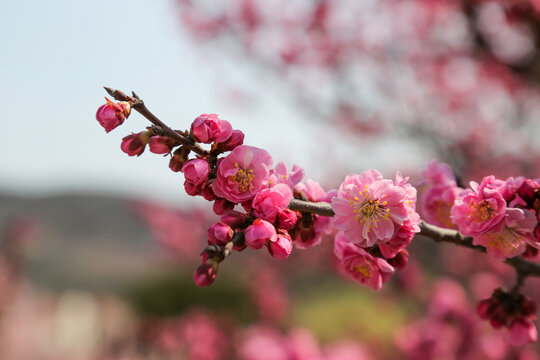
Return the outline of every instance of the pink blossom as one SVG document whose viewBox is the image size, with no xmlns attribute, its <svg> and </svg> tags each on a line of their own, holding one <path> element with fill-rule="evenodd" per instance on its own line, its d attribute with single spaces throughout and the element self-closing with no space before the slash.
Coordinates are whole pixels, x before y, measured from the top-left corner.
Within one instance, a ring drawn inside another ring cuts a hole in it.
<svg viewBox="0 0 540 360">
<path fill-rule="evenodd" d="M 255 216 L 273 223 L 279 211 L 286 209 L 292 198 L 292 190 L 287 184 L 278 184 L 270 188 L 263 189 L 256 194 L 252 202 L 252 211 Z"/>
<path fill-rule="evenodd" d="M 202 194 L 204 184 L 195 185 L 187 180 L 184 183 L 184 188 L 187 194 L 191 196 L 197 196 Z"/>
<path fill-rule="evenodd" d="M 288 172 L 286 166 L 284 162 L 279 162 L 276 166 L 274 170 L 272 170 L 270 176 L 269 181 L 270 187 L 280 183 L 286 184 L 292 189 L 301 181 L 304 176 L 304 172 L 303 168 L 298 165 L 294 164 L 290 174 Z"/>
<path fill-rule="evenodd" d="M 96 114 L 96 118 L 100 125 L 105 129 L 107 133 L 111 131 L 117 127 L 122 124 L 129 115 L 131 110 L 130 104 L 127 102 L 121 102 L 115 103 L 111 101 L 107 98 L 105 98 L 107 103 L 98 108 Z"/>
<path fill-rule="evenodd" d="M 291 239 L 289 235 L 285 232 L 286 233 L 278 233 L 276 241 L 271 241 L 267 243 L 268 250 L 273 257 L 282 260 L 288 258 L 292 251 L 293 244 Z"/>
<path fill-rule="evenodd" d="M 231 136 L 225 141 L 220 144 L 219 148 L 223 151 L 231 151 L 235 149 L 237 147 L 243 144 L 244 138 L 244 134 L 242 131 L 238 130 L 232 130 Z"/>
<path fill-rule="evenodd" d="M 420 208 L 421 213 L 426 221 L 431 224 L 442 227 L 454 229 L 456 226 L 452 221 L 450 216 L 452 207 L 456 197 L 463 189 L 454 184 L 450 185 L 440 185 L 428 187 L 422 194 Z"/>
<path fill-rule="evenodd" d="M 257 192 L 268 184 L 269 171 L 272 165 L 272 159 L 268 152 L 262 149 L 245 145 L 241 145 L 236 148 L 218 164 L 217 179 L 211 184 L 215 194 L 234 203 L 240 203 L 252 198 Z"/>
<path fill-rule="evenodd" d="M 209 144 L 215 141 L 218 142 L 222 142 L 227 140 L 231 137 L 232 131 L 232 126 L 228 121 L 219 119 L 218 114 L 202 114 L 194 120 L 191 126 L 191 133 L 195 141 Z"/>
<path fill-rule="evenodd" d="M 366 350 L 359 344 L 355 342 L 351 341 L 341 341 L 328 345 L 325 349 L 325 360 L 371 360 L 373 359 Z"/>
<path fill-rule="evenodd" d="M 489 176 L 484 178 L 480 185 L 474 182 L 470 183 L 471 189 L 467 189 L 457 195 L 455 202 L 451 209 L 451 216 L 453 223 L 457 225 L 460 232 L 468 236 L 475 236 L 489 231 L 502 220 L 505 215 L 506 206 L 506 202 L 502 195 L 493 188 L 500 186 L 499 180 L 492 176 Z"/>
<path fill-rule="evenodd" d="M 372 256 L 359 246 L 350 242 L 343 232 L 338 232 L 335 238 L 334 247 L 334 253 L 340 261 L 340 265 L 346 274 L 354 280 L 360 283 L 371 287 L 375 290 L 380 290 L 382 287 L 382 283 L 388 281 L 390 277 L 394 272 L 394 268 L 389 264 L 384 259 Z"/>
<path fill-rule="evenodd" d="M 339 230 L 344 231 L 349 240 L 363 247 L 368 247 L 385 242 L 393 238 L 395 233 L 404 223 L 411 214 L 411 208 L 408 203 L 414 200 L 409 199 L 408 191 L 403 184 L 395 185 L 391 180 L 383 179 L 382 175 L 376 170 L 368 170 L 359 175 L 348 175 L 340 186 L 337 196 L 332 199 L 332 207 L 335 213 L 334 224 Z"/>
<path fill-rule="evenodd" d="M 156 154 L 168 154 L 171 152 L 173 145 L 174 147 L 175 142 L 174 140 L 166 136 L 152 136 L 150 140 L 149 145 L 150 151 Z"/>
<path fill-rule="evenodd" d="M 509 337 L 510 343 L 514 346 L 521 346 L 527 343 L 534 343 L 537 339 L 537 330 L 534 324 L 530 320 L 526 319 L 520 319 L 513 322 L 513 323 L 509 328 Z"/>
<path fill-rule="evenodd" d="M 473 244 L 486 247 L 488 255 L 492 258 L 498 260 L 503 261 L 507 258 L 517 256 L 525 252 L 527 243 L 532 245 L 536 243 L 532 233 L 538 222 L 533 212 L 527 209 L 507 208 L 503 220 L 488 232 L 474 237 Z"/>
<path fill-rule="evenodd" d="M 420 231 L 417 225 L 405 224 L 404 226 L 400 227 L 395 236 L 387 242 L 379 244 L 379 248 L 382 254 L 386 258 L 392 258 L 403 249 L 410 244 L 416 233 Z"/>
<path fill-rule="evenodd" d="M 285 337 L 272 328 L 260 325 L 258 326 L 254 326 L 247 330 L 239 347 L 239 358 L 242 360 L 289 360 L 289 354 L 287 340 Z"/>
<path fill-rule="evenodd" d="M 277 223 L 279 228 L 284 230 L 288 230 L 293 228 L 296 224 L 297 220 L 297 216 L 295 211 L 288 209 L 284 209 L 280 211 L 279 210 L 277 217 Z"/>
<path fill-rule="evenodd" d="M 235 204 L 225 199 L 219 198 L 218 198 L 214 201 L 213 210 L 216 215 L 222 215 L 228 211 L 234 209 Z"/>
<path fill-rule="evenodd" d="M 245 223 L 247 219 L 247 215 L 241 212 L 233 210 L 231 210 L 226 212 L 221 216 L 220 220 L 224 223 L 232 227 L 232 228 L 236 228 L 241 226 Z"/>
<path fill-rule="evenodd" d="M 122 139 L 121 147 L 122 151 L 131 156 L 140 156 L 144 152 L 145 148 L 148 143 L 150 139 L 150 134 L 147 130 L 136 134 L 132 134 L 127 136 Z"/>
<path fill-rule="evenodd" d="M 289 335 L 288 344 L 289 350 L 290 352 L 289 359 L 296 360 L 323 360 L 319 346 L 318 342 L 310 332 L 304 329 L 296 328 L 291 331 Z"/>
<path fill-rule="evenodd" d="M 519 187 L 517 191 L 520 197 L 529 205 L 533 205 L 535 199 L 539 198 L 539 193 L 540 185 L 536 181 L 529 179 L 524 179 L 523 183 Z"/>
<path fill-rule="evenodd" d="M 212 244 L 223 245 L 232 240 L 234 233 L 233 229 L 229 226 L 221 222 L 212 225 L 208 230 L 208 241 Z"/>
<path fill-rule="evenodd" d="M 455 177 L 450 166 L 444 163 L 440 163 L 435 160 L 433 160 L 426 165 L 426 170 L 422 171 L 421 174 L 424 179 L 424 183 L 426 183 L 431 186 L 449 186 L 456 185 Z"/>
<path fill-rule="evenodd" d="M 209 165 L 207 161 L 202 159 L 193 159 L 186 162 L 183 166 L 181 170 L 184 174 L 186 180 L 195 185 L 199 185 L 205 182 L 208 178 L 209 173 L 210 169 Z"/>
<path fill-rule="evenodd" d="M 260 219 L 256 219 L 246 230 L 244 234 L 245 236 L 245 242 L 247 246 L 254 249 L 258 249 L 262 248 L 267 241 L 273 242 L 277 241 L 277 235 L 274 226 L 270 223 L 264 220 Z"/>
<path fill-rule="evenodd" d="M 206 262 L 202 264 L 194 271 L 193 278 L 196 285 L 201 287 L 203 286 L 207 286 L 211 285 L 214 281 L 216 277 L 218 268 L 218 264 L 212 261 Z"/>
</svg>

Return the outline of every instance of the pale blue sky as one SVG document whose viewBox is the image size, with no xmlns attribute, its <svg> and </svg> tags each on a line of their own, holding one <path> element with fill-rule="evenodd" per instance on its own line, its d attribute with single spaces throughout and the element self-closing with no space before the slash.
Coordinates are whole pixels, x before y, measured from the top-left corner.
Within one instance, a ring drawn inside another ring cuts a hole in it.
<svg viewBox="0 0 540 360">
<path fill-rule="evenodd" d="M 134 0 L 103 0 L 85 1 L 63 0 L 0 1 L 0 121 L 4 135 L 0 143 L 0 191 L 36 194 L 67 191 L 101 191 L 113 193 L 148 195 L 154 194 L 159 198 L 174 201 L 185 198 L 182 189 L 183 177 L 168 170 L 167 160 L 147 152 L 139 158 L 130 158 L 119 150 L 121 138 L 129 133 L 141 130 L 148 124 L 135 112 L 123 126 L 107 135 L 94 119 L 96 109 L 104 100 L 103 85 L 136 91 L 156 115 L 175 128 L 188 128 L 193 118 L 202 113 L 216 112 L 246 133 L 246 143 L 268 149 L 276 161 L 285 160 L 289 165 L 296 162 L 304 166 L 311 177 L 323 177 L 331 162 L 318 145 L 324 130 L 301 117 L 288 102 L 277 96 L 276 85 L 269 86 L 251 70 L 247 72 L 245 64 L 236 67 L 228 56 L 217 57 L 215 52 L 198 49 L 193 41 L 182 32 L 173 0 L 154 1 Z M 230 102 L 224 93 L 238 85 L 259 100 L 255 106 Z M 361 164 L 377 166 L 377 149 L 363 153 Z M 344 147 L 340 152 L 351 159 L 351 166 L 358 166 L 358 156 L 352 156 Z"/>
</svg>

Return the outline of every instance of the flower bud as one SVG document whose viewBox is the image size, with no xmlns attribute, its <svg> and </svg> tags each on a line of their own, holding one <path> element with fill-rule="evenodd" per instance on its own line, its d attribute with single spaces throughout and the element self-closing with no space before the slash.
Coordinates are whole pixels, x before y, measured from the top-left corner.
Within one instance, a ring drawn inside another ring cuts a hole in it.
<svg viewBox="0 0 540 360">
<path fill-rule="evenodd" d="M 297 216 L 295 211 L 289 209 L 286 209 L 279 211 L 277 218 L 278 226 L 280 229 L 287 230 L 292 229 L 295 225 L 297 221 Z"/>
<path fill-rule="evenodd" d="M 219 245 L 223 245 L 232 240 L 234 233 L 233 229 L 227 225 L 221 222 L 218 222 L 210 227 L 208 230 L 208 237 L 209 243 Z"/>
<path fill-rule="evenodd" d="M 526 319 L 517 319 L 509 328 L 509 337 L 510 343 L 514 346 L 521 346 L 527 343 L 531 343 L 537 341 L 537 330 L 533 323 Z"/>
<path fill-rule="evenodd" d="M 260 219 L 256 219 L 246 230 L 244 234 L 246 247 L 247 246 L 254 249 L 259 249 L 263 247 L 267 240 L 273 242 L 277 241 L 277 235 L 274 226 L 270 223 L 264 220 Z"/>
<path fill-rule="evenodd" d="M 207 183 L 204 188 L 202 194 L 203 197 L 208 201 L 212 201 L 216 199 L 216 196 L 213 191 L 211 186 Z"/>
<path fill-rule="evenodd" d="M 292 251 L 293 244 L 291 239 L 289 235 L 285 233 L 277 234 L 277 240 L 273 242 L 268 242 L 268 250 L 273 257 L 282 260 L 288 258 Z"/>
<path fill-rule="evenodd" d="M 231 137 L 232 131 L 232 125 L 227 121 L 219 119 L 218 114 L 202 114 L 193 121 L 190 132 L 193 138 L 198 142 L 209 144 L 215 141 L 218 142 L 222 142 Z"/>
<path fill-rule="evenodd" d="M 166 136 L 153 136 L 150 140 L 149 145 L 150 151 L 156 154 L 168 154 L 171 152 L 173 145 L 174 147 L 175 142 L 174 140 Z"/>
<path fill-rule="evenodd" d="M 218 215 L 223 215 L 226 211 L 231 210 L 234 208 L 235 204 L 225 199 L 221 198 L 217 198 L 214 202 L 213 209 L 214 213 Z"/>
<path fill-rule="evenodd" d="M 409 254 L 407 250 L 403 249 L 396 254 L 395 257 L 391 258 L 392 259 L 387 259 L 387 262 L 392 266 L 400 270 L 403 270 L 406 266 L 408 262 Z"/>
<path fill-rule="evenodd" d="M 224 152 L 233 150 L 238 146 L 242 145 L 244 140 L 244 134 L 242 131 L 238 130 L 232 130 L 231 136 L 225 141 L 221 143 L 220 144 L 219 146 L 220 150 Z"/>
<path fill-rule="evenodd" d="M 144 131 L 139 133 L 126 136 L 122 139 L 121 147 L 122 151 L 131 156 L 139 156 L 145 151 L 145 147 L 148 143 L 150 139 L 150 132 Z"/>
<path fill-rule="evenodd" d="M 174 151 L 173 155 L 170 160 L 169 165 L 169 167 L 172 171 L 177 172 L 181 171 L 182 167 L 185 163 L 187 160 L 190 151 L 187 147 L 181 146 Z"/>
<path fill-rule="evenodd" d="M 480 301 L 477 306 L 477 312 L 480 318 L 485 320 L 490 318 L 491 314 L 492 314 L 495 307 L 491 298 L 489 298 Z"/>
<path fill-rule="evenodd" d="M 100 125 L 105 129 L 107 133 L 114 129 L 123 123 L 125 119 L 129 116 L 131 109 L 129 102 L 121 102 L 115 103 L 111 101 L 107 98 L 105 98 L 107 103 L 99 107 L 96 113 L 96 118 Z"/>
<path fill-rule="evenodd" d="M 202 194 L 204 184 L 196 185 L 186 180 L 184 183 L 184 187 L 187 194 L 191 196 L 197 196 Z"/>
<path fill-rule="evenodd" d="M 186 162 L 182 168 L 181 172 L 182 171 L 187 181 L 196 185 L 203 184 L 207 180 L 210 170 L 209 164 L 206 160 L 200 159 L 193 159 Z"/>
<path fill-rule="evenodd" d="M 538 189 L 540 188 L 539 184 L 535 182 L 536 181 L 530 179 L 526 179 L 521 185 L 518 190 L 519 195 L 527 204 L 532 205 L 534 201 L 534 200 L 538 193 Z"/>
<path fill-rule="evenodd" d="M 247 215 L 238 211 L 232 210 L 230 210 L 223 214 L 220 219 L 222 222 L 234 228 L 236 228 L 242 225 L 246 222 L 247 218 Z"/>
<path fill-rule="evenodd" d="M 211 285 L 214 281 L 216 277 L 218 268 L 218 263 L 214 261 L 210 260 L 200 265 L 194 272 L 193 278 L 196 285 L 201 287 L 203 286 L 207 286 Z"/>
</svg>

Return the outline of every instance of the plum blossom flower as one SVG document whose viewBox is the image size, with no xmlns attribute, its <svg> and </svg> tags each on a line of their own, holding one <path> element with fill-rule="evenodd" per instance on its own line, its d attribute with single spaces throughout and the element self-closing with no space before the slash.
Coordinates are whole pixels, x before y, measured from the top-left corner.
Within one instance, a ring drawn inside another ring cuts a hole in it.
<svg viewBox="0 0 540 360">
<path fill-rule="evenodd" d="M 279 211 L 286 209 L 290 202 L 293 196 L 291 188 L 285 184 L 278 184 L 270 188 L 263 189 L 256 194 L 252 202 L 252 211 L 255 216 L 273 223 Z"/>
<path fill-rule="evenodd" d="M 167 136 L 152 136 L 150 140 L 149 145 L 150 151 L 156 154 L 169 154 L 171 151 L 175 143 L 175 141 Z"/>
<path fill-rule="evenodd" d="M 450 166 L 444 163 L 440 163 L 435 160 L 433 160 L 426 165 L 426 169 L 421 172 L 421 174 L 424 179 L 423 183 L 426 183 L 431 186 L 455 185 L 456 181 L 455 177 Z"/>
<path fill-rule="evenodd" d="M 416 198 L 416 194 L 411 192 L 411 188 L 405 187 L 405 183 L 394 184 L 391 180 L 383 179 L 382 175 L 376 170 L 368 170 L 359 175 L 348 175 L 340 187 L 336 197 L 332 198 L 332 208 L 335 212 L 334 224 L 339 230 L 343 231 L 351 242 L 356 243 L 363 247 L 368 247 L 388 241 L 393 238 L 397 230 L 402 226 L 409 216 L 414 216 L 414 205 Z"/>
<path fill-rule="evenodd" d="M 530 343 L 536 342 L 537 338 L 537 330 L 534 324 L 530 320 L 526 319 L 520 319 L 515 321 L 509 328 L 509 339 L 510 343 L 514 346 L 521 346 Z"/>
<path fill-rule="evenodd" d="M 217 114 L 202 114 L 194 120 L 191 126 L 191 133 L 194 139 L 198 142 L 209 144 L 215 141 L 218 142 L 223 142 L 229 139 L 232 134 L 232 126 L 228 121 L 220 119 Z"/>
<path fill-rule="evenodd" d="M 275 186 L 276 184 L 283 183 L 288 185 L 292 189 L 301 181 L 304 176 L 304 169 L 298 165 L 294 164 L 290 174 L 288 172 L 286 166 L 284 162 L 279 162 L 276 166 L 274 170 L 271 170 L 269 181 L 269 186 Z"/>
<path fill-rule="evenodd" d="M 506 202 L 504 198 L 495 188 L 501 185 L 497 179 L 493 176 L 488 176 L 483 179 L 480 185 L 475 182 L 470 183 L 471 189 L 467 189 L 457 195 L 455 202 L 451 209 L 451 216 L 453 223 L 457 225 L 460 232 L 468 236 L 476 236 L 489 231 L 497 225 L 502 220 L 505 215 L 506 207 Z"/>
<path fill-rule="evenodd" d="M 199 185 L 204 183 L 208 178 L 209 173 L 210 169 L 209 165 L 207 161 L 202 159 L 193 159 L 186 162 L 183 166 L 181 170 L 184 174 L 186 180 L 195 185 Z"/>
<path fill-rule="evenodd" d="M 273 242 L 272 240 L 267 243 L 268 250 L 271 255 L 275 258 L 282 260 L 286 259 L 291 254 L 293 245 L 291 238 L 289 234 L 285 232 L 278 234 L 276 239 Z"/>
<path fill-rule="evenodd" d="M 222 222 L 219 222 L 212 225 L 208 230 L 208 239 L 211 244 L 223 245 L 232 240 L 234 233 L 233 229 L 227 225 Z"/>
<path fill-rule="evenodd" d="M 212 184 L 212 188 L 215 194 L 219 197 L 224 198 L 234 203 L 239 203 L 251 199 L 257 192 L 268 184 L 269 172 L 273 162 L 271 157 L 266 150 L 244 145 L 236 147 L 236 148 L 218 164 L 217 176 L 215 180 Z"/>
<path fill-rule="evenodd" d="M 488 255 L 494 259 L 503 261 L 507 258 L 516 256 L 525 252 L 527 243 L 532 244 L 536 243 L 532 233 L 538 222 L 533 212 L 527 209 L 507 208 L 505 212 L 505 216 L 502 221 L 489 232 L 473 237 L 473 244 L 486 247 Z"/>
<path fill-rule="evenodd" d="M 274 226 L 270 223 L 264 220 L 260 219 L 256 219 L 246 230 L 244 234 L 245 236 L 245 242 L 247 246 L 254 249 L 258 249 L 262 248 L 267 241 L 273 242 L 277 241 L 277 234 Z"/>
<path fill-rule="evenodd" d="M 130 113 L 131 109 L 129 102 L 121 102 L 115 103 L 111 101 L 107 98 L 105 98 L 107 103 L 99 107 L 96 113 L 96 119 L 100 124 L 106 131 L 107 133 L 111 131 L 123 123 Z"/>
<path fill-rule="evenodd" d="M 375 290 L 380 290 L 382 287 L 382 283 L 388 281 L 391 276 L 394 272 L 394 268 L 383 259 L 371 255 L 356 244 L 351 243 L 343 232 L 338 232 L 335 238 L 334 247 L 334 253 L 340 261 L 340 266 L 346 274 L 354 280 L 362 284 L 369 286 Z"/>
<path fill-rule="evenodd" d="M 122 151 L 131 156 L 140 156 L 144 151 L 146 146 L 150 140 L 150 132 L 144 131 L 139 133 L 126 136 L 122 139 L 121 147 Z"/>
<path fill-rule="evenodd" d="M 216 277 L 218 269 L 218 263 L 214 261 L 209 260 L 209 261 L 203 263 L 194 271 L 193 278 L 196 285 L 201 287 L 203 286 L 207 286 L 211 285 L 214 281 Z"/>
</svg>

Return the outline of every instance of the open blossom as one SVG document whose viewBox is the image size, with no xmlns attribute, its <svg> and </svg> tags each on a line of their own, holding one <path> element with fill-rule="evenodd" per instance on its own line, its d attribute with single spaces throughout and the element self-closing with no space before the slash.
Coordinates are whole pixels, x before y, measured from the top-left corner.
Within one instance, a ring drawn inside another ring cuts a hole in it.
<svg viewBox="0 0 540 360">
<path fill-rule="evenodd" d="M 232 134 L 232 126 L 228 121 L 220 119 L 217 114 L 202 114 L 194 120 L 191 126 L 191 133 L 195 141 L 209 144 L 215 141 L 218 142 L 223 142 L 229 139 Z"/>
<path fill-rule="evenodd" d="M 212 188 L 215 194 L 219 197 L 224 198 L 234 203 L 239 203 L 251 199 L 257 192 L 268 184 L 269 173 L 272 166 L 272 159 L 266 150 L 244 145 L 236 147 L 236 148 L 218 164 L 217 176 L 215 180 L 212 184 Z"/>
<path fill-rule="evenodd" d="M 263 189 L 256 194 L 252 202 L 252 211 L 255 216 L 273 223 L 279 211 L 286 209 L 292 198 L 292 190 L 285 184 L 278 184 L 270 188 Z"/>
<path fill-rule="evenodd" d="M 332 207 L 335 213 L 334 224 L 339 230 L 344 231 L 350 241 L 364 247 L 368 247 L 388 241 L 393 238 L 395 234 L 411 214 L 416 199 L 409 199 L 408 189 L 402 184 L 395 185 L 391 180 L 383 179 L 382 175 L 376 170 L 368 170 L 359 175 L 348 175 L 338 190 L 337 196 L 332 199 Z"/>
<path fill-rule="evenodd" d="M 209 164 L 206 160 L 200 159 L 193 159 L 186 162 L 183 166 L 181 170 L 184 174 L 186 180 L 195 185 L 199 185 L 203 183 L 207 180 L 210 170 Z"/>
<path fill-rule="evenodd" d="M 334 248 L 334 252 L 340 261 L 340 265 L 344 272 L 354 280 L 362 284 L 369 286 L 375 290 L 380 290 L 382 287 L 382 283 L 388 281 L 391 276 L 394 272 L 394 268 L 383 259 L 371 255 L 356 244 L 351 243 L 343 232 L 339 232 L 335 237 Z"/>
<path fill-rule="evenodd" d="M 286 184 L 292 189 L 302 180 L 304 176 L 304 172 L 303 168 L 298 165 L 294 164 L 290 173 L 288 173 L 286 166 L 284 162 L 279 162 L 276 166 L 274 170 L 271 170 L 269 181 L 270 186 L 273 186 L 277 184 L 282 183 Z"/>
<path fill-rule="evenodd" d="M 420 208 L 421 213 L 427 222 L 434 225 L 446 228 L 456 228 L 456 225 L 452 223 L 451 216 L 451 209 L 457 196 L 463 189 L 454 184 L 452 185 L 443 185 L 428 187 L 422 194 Z"/>
<path fill-rule="evenodd" d="M 504 198 L 495 188 L 501 186 L 500 181 L 493 176 L 488 176 L 483 179 L 480 185 L 475 182 L 470 183 L 471 189 L 466 189 L 457 196 L 451 211 L 451 216 L 453 223 L 457 225 L 460 232 L 468 236 L 476 236 L 489 231 L 499 223 L 505 215 L 506 207 L 506 202 Z"/>
<path fill-rule="evenodd" d="M 505 212 L 505 216 L 501 222 L 488 232 L 474 237 L 473 244 L 486 247 L 488 255 L 494 259 L 503 261 L 507 258 L 517 256 L 525 252 L 527 243 L 532 245 L 536 243 L 533 232 L 538 222 L 535 215 L 531 210 L 514 208 L 507 208 Z"/>
<path fill-rule="evenodd" d="M 100 125 L 105 129 L 107 133 L 111 131 L 117 127 L 122 124 L 129 115 L 131 110 L 130 104 L 127 102 L 121 102 L 115 103 L 111 101 L 107 98 L 105 98 L 107 103 L 98 108 L 96 114 L 96 118 Z"/>
</svg>

